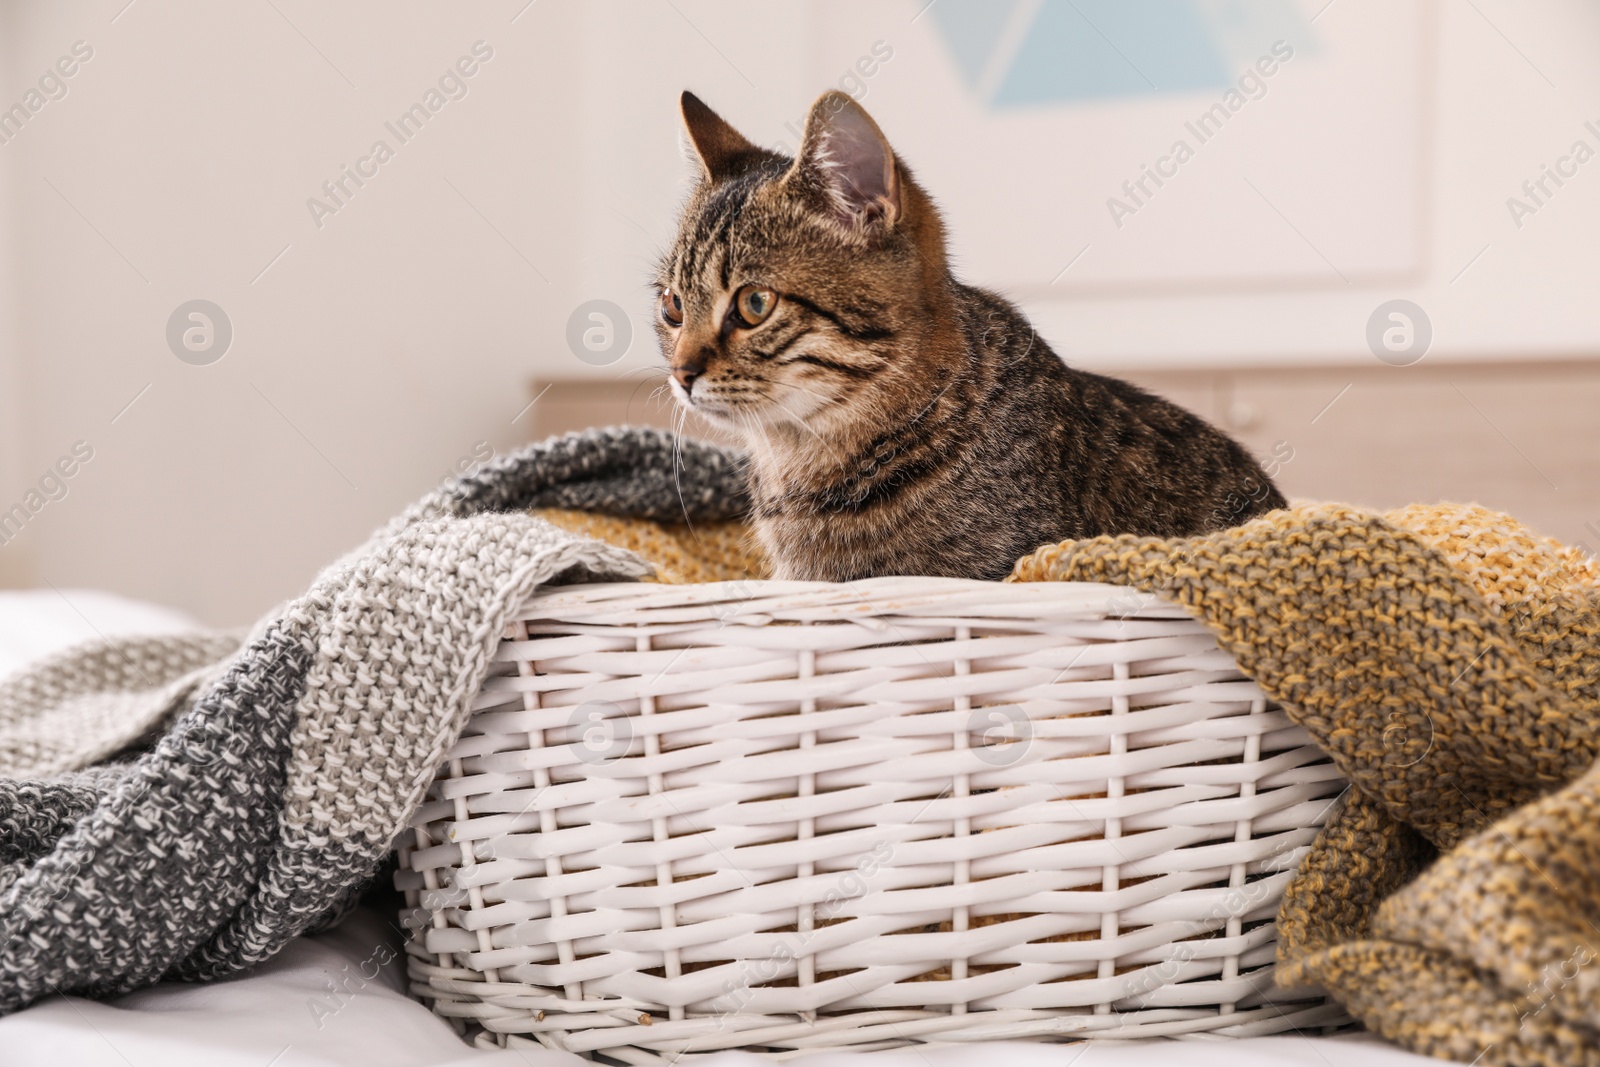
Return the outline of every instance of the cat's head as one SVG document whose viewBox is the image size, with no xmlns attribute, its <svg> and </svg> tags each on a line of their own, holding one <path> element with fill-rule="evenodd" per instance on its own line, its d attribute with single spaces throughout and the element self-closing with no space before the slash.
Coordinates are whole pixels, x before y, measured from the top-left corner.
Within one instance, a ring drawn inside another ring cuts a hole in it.
<svg viewBox="0 0 1600 1067">
<path fill-rule="evenodd" d="M 914 373 L 905 356 L 948 316 L 943 232 L 937 211 L 896 156 L 871 116 L 845 93 L 827 92 L 812 105 L 796 158 L 756 147 L 688 91 L 680 104 L 700 175 L 682 214 L 677 238 L 658 266 L 656 324 L 673 394 L 684 405 L 718 423 L 745 431 L 803 424 L 813 432 L 881 408 Z"/>
</svg>

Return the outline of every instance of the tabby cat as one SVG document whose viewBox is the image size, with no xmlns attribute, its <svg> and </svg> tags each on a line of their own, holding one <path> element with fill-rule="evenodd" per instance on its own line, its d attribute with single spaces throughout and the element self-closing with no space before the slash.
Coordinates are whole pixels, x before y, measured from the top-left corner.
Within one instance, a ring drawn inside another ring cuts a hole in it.
<svg viewBox="0 0 1600 1067">
<path fill-rule="evenodd" d="M 689 409 L 738 433 L 749 448 L 754 527 L 778 578 L 840 581 L 894 573 L 1000 579 L 1018 557 L 1043 544 L 1110 533 L 1175 536 L 1228 527 L 1286 502 L 1243 447 L 1195 415 L 1126 382 L 1066 367 L 1013 304 L 951 275 L 940 213 L 864 109 L 845 93 L 827 92 L 811 107 L 797 159 L 752 144 L 687 91 L 681 113 L 702 173 L 680 217 L 679 235 L 659 266 L 658 332 L 675 396 Z"/>
</svg>

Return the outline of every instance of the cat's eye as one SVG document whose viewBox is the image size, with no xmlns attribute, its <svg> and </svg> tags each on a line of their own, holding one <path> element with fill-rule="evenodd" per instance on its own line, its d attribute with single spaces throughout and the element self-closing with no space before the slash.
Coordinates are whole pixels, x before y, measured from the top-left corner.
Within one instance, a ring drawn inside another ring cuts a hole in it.
<svg viewBox="0 0 1600 1067">
<path fill-rule="evenodd" d="M 734 299 L 736 312 L 744 325 L 751 327 L 758 325 L 771 315 L 778 302 L 777 294 L 773 290 L 757 286 L 748 285 L 738 289 Z"/>
<path fill-rule="evenodd" d="M 680 296 L 669 288 L 664 288 L 661 293 L 659 305 L 659 313 L 665 322 L 674 327 L 681 326 L 683 322 L 683 304 Z"/>
</svg>

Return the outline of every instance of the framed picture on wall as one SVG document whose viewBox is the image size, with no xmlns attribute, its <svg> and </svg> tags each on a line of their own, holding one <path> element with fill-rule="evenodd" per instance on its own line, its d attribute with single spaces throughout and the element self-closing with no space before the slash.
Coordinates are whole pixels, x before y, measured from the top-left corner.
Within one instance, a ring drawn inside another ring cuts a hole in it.
<svg viewBox="0 0 1600 1067">
<path fill-rule="evenodd" d="M 1426 115 L 1432 78 L 1434 25 L 1429 0 L 1334 6 L 1323 0 L 914 0 L 871 5 L 832 0 L 814 9 L 818 79 L 850 91 L 879 118 L 922 182 L 947 209 L 954 250 L 965 272 L 1027 300 L 1074 292 L 1335 287 L 1415 278 L 1423 266 L 1429 150 Z"/>
</svg>

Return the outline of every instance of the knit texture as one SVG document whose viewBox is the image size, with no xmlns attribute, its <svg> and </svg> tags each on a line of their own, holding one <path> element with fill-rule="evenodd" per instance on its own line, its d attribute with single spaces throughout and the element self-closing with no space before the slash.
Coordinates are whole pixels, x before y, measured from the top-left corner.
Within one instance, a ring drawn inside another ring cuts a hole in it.
<svg viewBox="0 0 1600 1067">
<path fill-rule="evenodd" d="M 236 972 L 277 952 L 288 940 L 341 914 L 386 857 L 462 727 L 510 612 L 543 582 L 644 577 L 650 564 L 626 549 L 558 528 L 527 509 L 564 508 L 699 526 L 734 518 L 747 508 L 740 456 L 654 431 L 614 430 L 571 435 L 509 455 L 432 493 L 319 576 L 310 591 L 258 625 L 249 640 L 216 633 L 113 641 L 58 655 L 0 683 L 0 1011 L 12 1011 L 50 992 L 111 996 L 166 978 L 209 979 Z"/>
<path fill-rule="evenodd" d="M 1185 605 L 1214 631 L 1221 646 L 1326 749 L 1353 786 L 1288 888 L 1279 916 L 1279 982 L 1326 987 L 1369 1027 L 1418 1052 L 1482 1065 L 1600 1065 L 1600 769 L 1600 572 L 1594 561 L 1528 531 L 1507 516 L 1474 506 L 1414 507 L 1379 515 L 1337 505 L 1308 505 L 1271 513 L 1234 529 L 1186 540 L 1109 537 L 1043 548 L 1017 563 L 1013 579 L 1126 583 Z"/>
<path fill-rule="evenodd" d="M 769 574 L 766 561 L 746 524 L 730 521 L 701 523 L 693 525 L 627 518 L 574 510 L 549 508 L 534 511 L 535 515 L 566 531 L 631 550 L 654 567 L 653 580 L 671 584 L 728 581 L 764 578 Z"/>
</svg>

